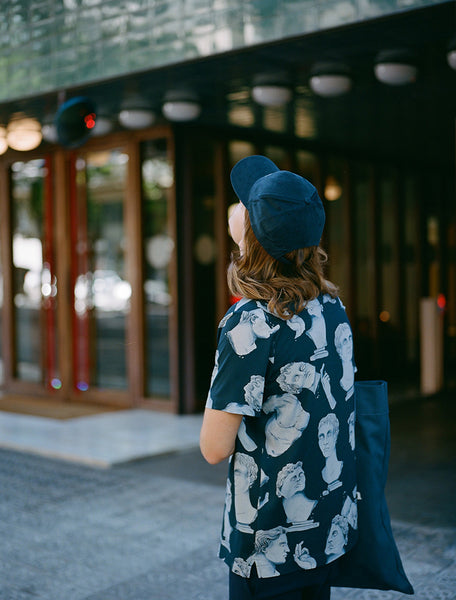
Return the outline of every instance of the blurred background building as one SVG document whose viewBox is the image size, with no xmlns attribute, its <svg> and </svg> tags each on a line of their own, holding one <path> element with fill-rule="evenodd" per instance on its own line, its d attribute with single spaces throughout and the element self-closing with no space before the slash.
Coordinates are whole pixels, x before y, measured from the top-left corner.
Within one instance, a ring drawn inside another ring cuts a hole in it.
<svg viewBox="0 0 456 600">
<path fill-rule="evenodd" d="M 217 325 L 230 303 L 225 274 L 231 250 L 226 221 L 228 208 L 236 200 L 229 184 L 229 170 L 236 161 L 252 152 L 266 154 L 282 168 L 293 170 L 314 181 L 325 203 L 327 225 L 323 244 L 330 254 L 328 277 L 338 283 L 354 330 L 359 378 L 387 378 L 392 389 L 410 388 L 433 394 L 456 373 L 456 213 L 455 209 L 456 3 L 416 0 L 7 0 L 0 6 L 0 112 L 1 384 L 4 395 L 112 404 L 124 407 L 144 406 L 178 412 L 196 412 L 203 408 L 213 362 Z"/>
</svg>

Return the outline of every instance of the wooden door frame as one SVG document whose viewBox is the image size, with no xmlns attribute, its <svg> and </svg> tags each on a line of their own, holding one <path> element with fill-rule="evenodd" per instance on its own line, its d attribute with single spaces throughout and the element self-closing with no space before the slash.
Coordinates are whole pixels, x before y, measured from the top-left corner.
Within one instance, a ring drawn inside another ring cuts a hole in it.
<svg viewBox="0 0 456 600">
<path fill-rule="evenodd" d="M 3 389 L 6 393 L 38 396 L 65 402 L 91 403 L 129 408 L 142 407 L 177 413 L 179 382 L 178 377 L 177 300 L 178 284 L 176 250 L 177 244 L 176 229 L 176 195 L 174 183 L 169 194 L 168 218 L 170 234 L 176 242 L 169 269 L 171 303 L 170 307 L 169 338 L 171 392 L 170 398 L 147 397 L 145 383 L 146 373 L 144 357 L 145 342 L 143 276 L 141 156 L 140 146 L 141 142 L 154 139 L 166 139 L 169 161 L 175 166 L 175 157 L 173 133 L 169 126 L 160 126 L 137 132 L 122 132 L 99 138 L 92 138 L 77 154 L 84 155 L 93 151 L 121 148 L 129 155 L 127 170 L 126 192 L 124 196 L 124 218 L 125 238 L 128 242 L 125 252 L 127 278 L 132 286 L 131 308 L 127 317 L 126 355 L 128 387 L 126 391 L 90 389 L 86 392 L 78 392 L 74 386 L 71 306 L 73 300 L 70 271 L 71 259 L 71 240 L 69 235 L 71 220 L 69 204 L 70 184 L 70 164 L 75 152 L 48 145 L 45 151 L 38 149 L 27 154 L 9 151 L 7 155 L 0 158 L 0 250 L 2 259 L 4 300 L 2 310 L 3 332 L 1 341 L 4 373 Z M 14 375 L 14 322 L 10 178 L 9 170 L 13 162 L 31 160 L 48 156 L 53 160 L 54 170 L 53 186 L 55 218 L 56 270 L 59 304 L 56 316 L 59 356 L 60 377 L 63 383 L 60 390 L 51 390 L 41 383 L 19 381 Z"/>
<path fill-rule="evenodd" d="M 15 334 L 13 272 L 12 229 L 11 190 L 10 167 L 15 162 L 37 160 L 35 159 L 51 160 L 54 164 L 54 157 L 52 152 L 36 149 L 26 154 L 16 151 L 10 151 L 0 159 L 0 247 L 3 276 L 3 291 L 2 322 L 3 327 L 1 345 L 2 345 L 3 375 L 2 389 L 7 393 L 15 395 L 30 395 L 60 400 L 63 396 L 63 391 L 58 389 L 52 389 L 44 382 L 22 381 L 15 376 Z M 55 209 L 56 199 L 55 186 L 52 190 L 52 199 Z"/>
</svg>

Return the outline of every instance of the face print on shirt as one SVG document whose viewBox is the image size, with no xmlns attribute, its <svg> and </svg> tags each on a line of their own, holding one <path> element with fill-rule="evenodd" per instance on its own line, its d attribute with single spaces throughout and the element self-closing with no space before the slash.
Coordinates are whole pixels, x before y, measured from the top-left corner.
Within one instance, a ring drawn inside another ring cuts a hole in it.
<svg viewBox="0 0 456 600">
<path fill-rule="evenodd" d="M 293 315 L 291 318 L 286 321 L 287 326 L 292 330 L 295 332 L 295 340 L 297 339 L 304 333 L 305 329 L 305 324 L 303 319 L 297 315 Z"/>
<path fill-rule="evenodd" d="M 236 354 L 240 356 L 244 356 L 252 352 L 257 348 L 256 343 L 257 338 L 269 338 L 271 334 L 278 330 L 281 326 L 277 325 L 271 328 L 266 321 L 263 309 L 247 311 L 242 312 L 239 323 L 228 332 L 227 336 Z"/>
<path fill-rule="evenodd" d="M 331 562 L 345 553 L 345 546 L 348 541 L 348 523 L 346 518 L 340 515 L 336 515 L 332 520 L 330 529 L 328 533 L 325 551 L 327 558 L 327 563 Z"/>
<path fill-rule="evenodd" d="M 277 378 L 277 382 L 283 391 L 293 394 L 298 394 L 305 388 L 315 391 L 316 386 L 318 383 L 318 379 L 316 379 L 316 370 L 314 366 L 308 363 L 302 362 L 295 362 L 284 365 L 280 370 L 280 374 Z"/>
<path fill-rule="evenodd" d="M 246 560 L 238 558 L 234 561 L 233 568 L 233 572 L 245 577 L 249 576 L 252 565 L 255 564 L 259 578 L 280 576 L 275 566 L 284 564 L 290 551 L 287 539 L 286 530 L 280 526 L 270 530 L 260 530 L 256 532 L 255 537 L 254 553 Z"/>
<path fill-rule="evenodd" d="M 318 426 L 318 441 L 320 449 L 324 457 L 326 462 L 325 466 L 322 470 L 322 475 L 323 479 L 328 485 L 329 490 L 334 489 L 342 484 L 339 479 L 342 470 L 343 462 L 338 460 L 336 452 L 336 446 L 339 430 L 339 421 L 334 413 L 330 413 L 321 419 Z"/>
<path fill-rule="evenodd" d="M 264 389 L 265 381 L 264 377 L 259 375 L 252 375 L 249 382 L 244 388 L 245 396 L 245 400 L 256 412 L 261 410 Z"/>
<path fill-rule="evenodd" d="M 295 395 L 287 393 L 286 394 L 270 396 L 263 406 L 263 410 L 266 414 L 273 413 L 273 415 L 268 421 L 265 428 L 266 438 L 265 446 L 268 454 L 275 457 L 284 453 L 301 435 L 308 425 L 310 416 L 302 407 Z"/>
<path fill-rule="evenodd" d="M 225 409 L 230 412 L 244 414 L 249 416 L 253 416 L 261 410 L 262 404 L 265 381 L 264 377 L 259 375 L 252 375 L 248 383 L 244 387 L 244 394 L 243 403 L 235 402 L 229 403 Z"/>
<path fill-rule="evenodd" d="M 225 503 L 223 521 L 222 531 L 221 538 L 221 544 L 227 548 L 230 552 L 230 537 L 232 530 L 229 518 L 229 514 L 231 509 L 232 503 L 232 498 L 231 483 L 228 479 L 226 485 Z"/>
<path fill-rule="evenodd" d="M 347 400 L 354 394 L 354 377 L 353 354 L 353 344 L 351 328 L 348 323 L 341 323 L 336 328 L 334 336 L 334 341 L 336 349 L 342 363 L 343 373 L 340 382 L 341 387 L 347 392 L 345 399 Z"/>
<path fill-rule="evenodd" d="M 306 304 L 307 311 L 311 318 L 312 322 L 311 328 L 307 330 L 306 335 L 312 339 L 316 347 L 314 354 L 310 358 L 311 361 L 328 356 L 328 352 L 326 348 L 327 344 L 326 333 L 326 323 L 323 314 L 323 306 L 316 298 Z"/>
<path fill-rule="evenodd" d="M 320 525 L 308 519 L 309 518 L 318 501 L 309 499 L 305 493 L 306 478 L 302 466 L 302 461 L 296 463 L 289 463 L 279 471 L 276 484 L 276 493 L 277 497 L 282 498 L 283 507 L 287 517 L 287 522 L 294 524 L 294 530 L 303 530 Z"/>
<path fill-rule="evenodd" d="M 357 529 L 358 525 L 357 526 L 358 520 L 357 504 L 348 494 L 345 499 L 344 504 L 342 508 L 341 515 L 346 518 L 349 525 L 355 530 Z M 353 497 L 356 498 L 357 491 L 355 486 L 355 488 L 353 491 Z"/>
<path fill-rule="evenodd" d="M 234 456 L 234 498 L 235 512 L 237 524 L 236 525 L 237 529 L 247 532 L 253 532 L 250 525 L 257 517 L 257 509 L 251 503 L 249 491 L 258 477 L 258 467 L 252 457 L 243 453 L 237 452 Z"/>
<path fill-rule="evenodd" d="M 348 420 L 349 436 L 349 440 L 350 446 L 352 450 L 355 450 L 355 413 L 356 412 L 352 411 L 349 416 Z"/>
</svg>

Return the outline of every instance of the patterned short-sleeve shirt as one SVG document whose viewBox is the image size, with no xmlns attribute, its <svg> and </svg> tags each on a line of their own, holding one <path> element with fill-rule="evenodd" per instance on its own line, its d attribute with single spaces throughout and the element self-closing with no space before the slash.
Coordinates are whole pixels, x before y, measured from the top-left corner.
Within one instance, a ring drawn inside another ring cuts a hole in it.
<svg viewBox="0 0 456 600">
<path fill-rule="evenodd" d="M 229 469 L 220 550 L 220 555 L 235 573 L 248 578 L 254 564 L 260 578 L 311 569 L 331 562 L 349 550 L 356 541 L 357 531 L 354 413 L 354 365 L 351 327 L 340 299 L 323 295 L 309 302 L 301 313 L 286 321 L 269 312 L 264 303 L 243 299 L 229 309 L 219 326 L 215 363 L 206 407 L 243 415 Z"/>
</svg>

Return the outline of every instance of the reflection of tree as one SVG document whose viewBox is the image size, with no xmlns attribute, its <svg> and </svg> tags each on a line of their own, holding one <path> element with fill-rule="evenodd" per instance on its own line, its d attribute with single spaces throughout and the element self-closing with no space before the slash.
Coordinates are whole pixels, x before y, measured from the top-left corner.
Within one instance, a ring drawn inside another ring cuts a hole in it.
<svg viewBox="0 0 456 600">
<path fill-rule="evenodd" d="M 14 200 L 13 207 L 13 219 L 15 230 L 27 237 L 33 237 L 42 238 L 44 189 L 43 182 L 44 180 L 43 161 L 31 161 L 23 164 L 20 169 L 14 170 L 12 195 Z"/>
<path fill-rule="evenodd" d="M 143 234 L 145 257 L 145 283 L 146 293 L 150 302 L 155 302 L 160 295 L 168 293 L 168 256 L 171 252 L 168 244 L 173 244 L 168 235 L 168 189 L 172 186 L 174 178 L 173 170 L 167 158 L 167 140 L 154 140 L 154 142 L 148 142 L 143 147 L 143 158 L 141 170 L 142 174 L 142 212 Z M 159 252 L 158 262 L 153 260 L 149 253 Z"/>
<path fill-rule="evenodd" d="M 30 205 L 30 210 L 32 218 L 37 224 L 40 224 L 40 230 L 43 222 L 43 179 L 39 179 L 32 182 L 31 186 Z"/>
<path fill-rule="evenodd" d="M 168 188 L 173 184 L 173 175 L 172 168 L 167 158 L 166 140 L 156 140 L 153 144 L 151 143 L 144 149 L 146 156 L 142 164 L 142 179 L 143 201 L 142 205 L 143 217 L 143 239 L 149 241 L 161 238 L 166 239 L 168 234 Z M 167 288 L 168 273 L 167 264 L 162 268 L 154 268 L 150 261 L 146 259 L 145 264 L 146 279 L 165 282 Z"/>
<path fill-rule="evenodd" d="M 155 153 L 155 156 L 148 157 L 143 161 L 142 168 L 143 202 L 143 209 L 144 237 L 149 238 L 155 235 L 167 233 L 167 189 L 173 184 L 173 176 L 172 169 L 166 156 L 166 142 L 163 141 L 164 148 L 154 148 L 145 149 Z M 155 142 L 155 145 L 163 145 L 159 142 Z"/>
<path fill-rule="evenodd" d="M 165 233 L 167 230 L 167 206 L 166 195 L 163 189 L 155 182 L 148 182 L 144 200 L 143 209 L 144 237 L 148 238 L 160 233 Z"/>
<path fill-rule="evenodd" d="M 120 150 L 114 150 L 105 153 L 101 152 L 90 154 L 87 158 L 86 167 L 79 170 L 78 179 L 82 194 L 80 200 L 80 222 L 82 229 L 81 234 L 85 235 L 83 223 L 87 222 L 87 233 L 89 266 L 92 270 L 97 269 L 114 269 L 122 278 L 124 274 L 124 249 L 122 244 L 124 239 L 123 222 L 123 197 L 126 181 L 125 177 L 127 157 Z M 87 200 L 85 207 L 84 189 L 86 188 Z"/>
</svg>

